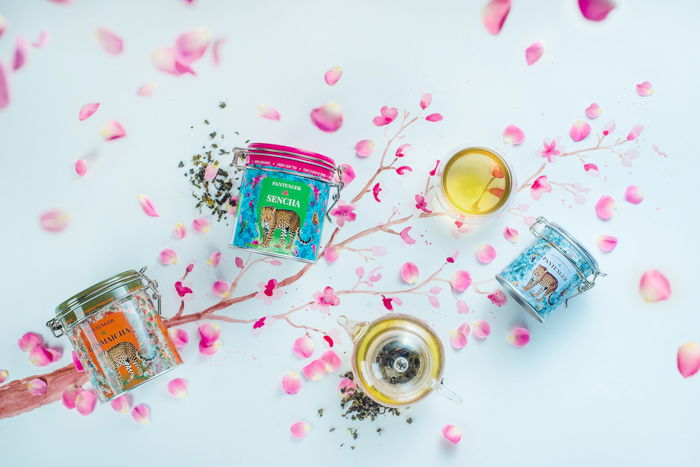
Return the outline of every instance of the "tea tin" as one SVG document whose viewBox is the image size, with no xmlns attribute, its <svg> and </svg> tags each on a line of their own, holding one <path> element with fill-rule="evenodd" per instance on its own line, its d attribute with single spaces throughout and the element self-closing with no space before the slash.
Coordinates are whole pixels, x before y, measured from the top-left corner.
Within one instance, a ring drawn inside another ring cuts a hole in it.
<svg viewBox="0 0 700 467">
<path fill-rule="evenodd" d="M 138 271 L 129 270 L 113 276 L 86 289 L 63 302 L 56 309 L 56 317 L 48 321 L 47 325 L 56 337 L 67 335 L 100 400 L 106 402 L 183 363 L 165 327 L 160 314 L 160 295 L 157 289 L 157 283 L 145 275 L 146 267 Z"/>
<path fill-rule="evenodd" d="M 342 170 L 327 156 L 292 147 L 266 143 L 252 143 L 246 148 L 234 148 L 234 165 L 244 172 L 241 181 L 237 207 L 235 232 L 230 246 L 258 253 L 308 262 L 316 262 L 321 247 L 320 243 L 324 220 L 330 220 L 329 212 L 339 199 L 342 186 Z M 332 187 L 335 189 L 331 206 L 327 208 Z M 245 158 L 245 164 L 240 163 L 241 158 Z"/>
<path fill-rule="evenodd" d="M 597 277 L 606 275 L 600 271 L 597 262 L 590 252 L 560 226 L 554 223 L 550 223 L 543 217 L 539 217 L 529 229 L 537 238 L 500 273 L 495 277 L 498 281 L 514 299 L 540 322 L 542 321 L 563 302 L 567 303 L 569 299 L 594 287 Z"/>
</svg>

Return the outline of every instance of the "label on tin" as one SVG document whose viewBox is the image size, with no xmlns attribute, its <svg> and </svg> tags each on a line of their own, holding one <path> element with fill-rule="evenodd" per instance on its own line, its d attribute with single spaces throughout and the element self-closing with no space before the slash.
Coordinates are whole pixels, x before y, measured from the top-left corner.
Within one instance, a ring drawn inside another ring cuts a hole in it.
<svg viewBox="0 0 700 467">
<path fill-rule="evenodd" d="M 542 306 L 538 306 L 541 301 L 543 306 L 552 306 L 561 297 L 565 296 L 570 292 L 569 287 L 578 274 L 571 262 L 558 251 L 553 248 L 551 248 L 539 258 L 530 272 L 529 276 L 526 276 L 523 286 L 524 291 L 534 298 L 534 303 L 537 309 L 542 309 Z"/>
</svg>

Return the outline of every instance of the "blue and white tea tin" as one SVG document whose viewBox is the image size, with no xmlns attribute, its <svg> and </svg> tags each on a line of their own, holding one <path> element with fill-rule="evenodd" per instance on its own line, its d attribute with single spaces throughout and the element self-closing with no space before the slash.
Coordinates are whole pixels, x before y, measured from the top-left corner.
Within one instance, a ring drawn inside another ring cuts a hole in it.
<svg viewBox="0 0 700 467">
<path fill-rule="evenodd" d="M 592 288 L 598 276 L 606 276 L 600 270 L 597 262 L 590 252 L 561 227 L 554 223 L 550 223 L 540 216 L 529 229 L 537 238 L 499 274 L 495 277 L 511 296 L 539 321 L 543 322 L 546 317 L 563 302 Z"/>
</svg>

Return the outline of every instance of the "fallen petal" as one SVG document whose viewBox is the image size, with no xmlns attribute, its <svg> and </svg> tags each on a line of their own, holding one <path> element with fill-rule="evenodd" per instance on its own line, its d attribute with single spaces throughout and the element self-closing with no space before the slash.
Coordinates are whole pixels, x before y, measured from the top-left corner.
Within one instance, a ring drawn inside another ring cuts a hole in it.
<svg viewBox="0 0 700 467">
<path fill-rule="evenodd" d="M 220 341 L 216 341 L 210 344 L 206 344 L 202 341 L 200 341 L 199 346 L 199 352 L 203 355 L 210 356 L 216 354 L 220 350 L 222 345 Z"/>
<path fill-rule="evenodd" d="M 456 300 L 457 313 L 464 314 L 469 313 L 469 307 L 467 303 L 461 300 Z"/>
<path fill-rule="evenodd" d="M 75 163 L 74 167 L 75 171 L 78 176 L 82 177 L 86 174 L 88 166 L 87 165 L 87 161 L 83 159 L 78 159 Z"/>
<path fill-rule="evenodd" d="M 325 81 L 330 87 L 336 84 L 342 76 L 343 72 L 341 67 L 335 66 L 326 72 L 324 76 Z"/>
<path fill-rule="evenodd" d="M 483 320 L 479 320 L 472 323 L 472 328 L 474 337 L 481 339 L 485 339 L 490 335 L 491 331 L 491 327 L 488 321 Z"/>
<path fill-rule="evenodd" d="M 526 61 L 529 66 L 537 62 L 541 57 L 543 53 L 543 42 L 538 41 L 533 43 L 526 49 L 525 54 Z"/>
<path fill-rule="evenodd" d="M 31 380 L 26 384 L 29 393 L 34 396 L 42 396 L 46 393 L 47 385 L 46 381 L 40 378 L 35 378 Z"/>
<path fill-rule="evenodd" d="M 503 235 L 504 235 L 504 238 L 512 243 L 516 243 L 518 241 L 519 237 L 519 233 L 516 229 L 508 227 L 505 227 Z"/>
<path fill-rule="evenodd" d="M 292 436 L 297 439 L 303 439 L 308 434 L 311 429 L 311 427 L 308 423 L 304 422 L 296 422 L 290 426 L 290 431 Z"/>
<path fill-rule="evenodd" d="M 508 341 L 519 348 L 528 344 L 530 340 L 530 333 L 527 328 L 519 327 L 515 327 L 511 332 L 508 337 Z"/>
<path fill-rule="evenodd" d="M 22 36 L 18 36 L 16 40 L 15 49 L 13 57 L 12 66 L 13 71 L 16 71 L 20 69 L 26 64 L 28 53 L 28 43 L 26 39 Z"/>
<path fill-rule="evenodd" d="M 575 121 L 570 130 L 569 134 L 571 138 L 574 142 L 579 142 L 586 138 L 590 133 L 591 129 L 590 125 L 586 122 L 582 120 Z"/>
<path fill-rule="evenodd" d="M 94 390 L 80 390 L 77 395 L 75 401 L 75 406 L 77 410 L 80 414 L 85 416 L 88 415 L 94 411 L 97 401 L 97 396 Z"/>
<path fill-rule="evenodd" d="M 175 51 L 176 59 L 180 62 L 187 64 L 194 62 L 203 56 L 210 42 L 210 35 L 208 29 L 200 27 L 184 33 L 177 37 L 175 44 Z"/>
<path fill-rule="evenodd" d="M 222 37 L 215 40 L 212 46 L 212 56 L 214 65 L 216 66 L 220 65 L 221 61 L 221 48 L 226 41 L 226 37 Z"/>
<path fill-rule="evenodd" d="M 79 392 L 83 391 L 83 389 L 79 387 L 75 386 L 71 386 L 63 391 L 62 396 L 62 402 L 65 407 L 72 410 L 76 407 L 76 400 Z"/>
<path fill-rule="evenodd" d="M 143 97 L 149 97 L 153 95 L 158 86 L 157 83 L 147 83 L 149 84 L 142 85 L 137 91 L 137 95 Z"/>
<path fill-rule="evenodd" d="M 694 342 L 691 342 L 679 347 L 677 354 L 677 363 L 678 369 L 682 376 L 687 378 L 697 373 L 700 368 L 700 345 Z"/>
<path fill-rule="evenodd" d="M 167 388 L 169 393 L 176 398 L 181 399 L 185 398 L 187 396 L 187 392 L 188 384 L 186 379 L 180 378 L 174 378 L 168 383 Z"/>
<path fill-rule="evenodd" d="M 216 251 L 211 254 L 207 262 L 207 264 L 213 267 L 217 267 L 219 265 L 222 254 L 218 251 Z"/>
<path fill-rule="evenodd" d="M 424 120 L 431 122 L 437 122 L 443 120 L 443 116 L 439 113 L 432 113 L 434 114 L 430 114 L 424 118 L 426 119 Z"/>
<path fill-rule="evenodd" d="M 640 96 L 644 97 L 652 95 L 654 92 L 654 90 L 652 85 L 649 81 L 645 81 L 641 83 L 636 85 L 636 93 Z"/>
<path fill-rule="evenodd" d="M 77 353 L 75 351 L 71 351 L 73 352 L 71 353 L 74 366 L 77 372 L 83 372 L 85 371 L 83 366 L 82 363 L 78 357 Z"/>
<path fill-rule="evenodd" d="M 347 185 L 352 182 L 355 178 L 356 174 L 353 168 L 348 164 L 341 164 L 342 174 L 342 180 L 345 185 Z"/>
<path fill-rule="evenodd" d="M 477 261 L 482 264 L 488 264 L 494 260 L 496 256 L 496 249 L 492 245 L 488 244 L 481 244 L 476 247 L 476 251 L 475 253 Z"/>
<path fill-rule="evenodd" d="M 130 400 L 128 396 L 122 395 L 109 402 L 113 410 L 123 414 L 129 413 L 130 409 Z"/>
<path fill-rule="evenodd" d="M 99 109 L 100 103 L 89 103 L 82 106 L 79 112 L 79 121 L 83 121 L 87 119 L 91 116 Z"/>
<path fill-rule="evenodd" d="M 520 128 L 515 125 L 510 124 L 506 127 L 503 133 L 503 140 L 505 144 L 511 143 L 515 146 L 522 144 L 525 138 L 525 134 Z"/>
<path fill-rule="evenodd" d="M 635 125 L 632 129 L 628 134 L 626 138 L 629 141 L 635 140 L 640 135 L 644 128 L 644 126 L 642 125 Z"/>
<path fill-rule="evenodd" d="M 645 302 L 656 302 L 665 300 L 669 298 L 671 294 L 671 286 L 669 280 L 664 274 L 657 270 L 651 270 L 643 273 L 640 280 L 640 294 Z"/>
<path fill-rule="evenodd" d="M 321 355 L 320 359 L 325 363 L 327 372 L 332 372 L 337 370 L 341 365 L 341 360 L 339 356 L 332 350 L 327 350 Z"/>
<path fill-rule="evenodd" d="M 7 107 L 10 102 L 9 87 L 6 71 L 4 65 L 0 62 L 0 109 Z"/>
<path fill-rule="evenodd" d="M 330 264 L 334 262 L 339 258 L 341 249 L 334 245 L 325 248 L 323 252 L 323 256 L 326 262 Z"/>
<path fill-rule="evenodd" d="M 451 346 L 456 350 L 462 349 L 467 343 L 467 335 L 457 330 L 451 330 L 449 334 Z"/>
<path fill-rule="evenodd" d="M 403 281 L 407 284 L 414 284 L 418 281 L 419 272 L 418 268 L 413 262 L 408 262 L 403 264 L 400 268 L 400 276 Z"/>
<path fill-rule="evenodd" d="M 613 0 L 578 0 L 579 9 L 585 18 L 589 20 L 598 22 L 604 20 L 612 9 L 616 6 Z"/>
<path fill-rule="evenodd" d="M 186 344 L 187 344 L 189 340 L 189 336 L 187 331 L 181 328 L 169 328 L 168 331 L 171 339 L 173 343 L 178 350 L 184 348 Z"/>
<path fill-rule="evenodd" d="M 282 379 L 282 387 L 286 394 L 292 395 L 298 393 L 301 388 L 301 379 L 297 372 L 292 372 L 284 375 Z"/>
<path fill-rule="evenodd" d="M 310 114 L 313 124 L 322 131 L 327 132 L 335 132 L 342 126 L 343 120 L 342 108 L 337 104 L 332 102 L 313 109 Z"/>
<path fill-rule="evenodd" d="M 229 286 L 227 282 L 218 280 L 212 284 L 212 291 L 214 295 L 220 298 L 226 298 L 229 294 Z"/>
<path fill-rule="evenodd" d="M 482 22 L 487 31 L 492 34 L 495 35 L 499 34 L 508 16 L 511 6 L 511 0 L 490 0 L 485 6 L 482 11 Z"/>
<path fill-rule="evenodd" d="M 141 207 L 143 211 L 147 216 L 154 217 L 160 217 L 154 206 L 151 200 L 147 196 L 143 194 L 138 194 L 137 198 Z"/>
<path fill-rule="evenodd" d="M 643 201 L 644 195 L 640 188 L 632 185 L 627 188 L 625 192 L 625 198 L 629 203 L 637 205 Z"/>
<path fill-rule="evenodd" d="M 608 220 L 612 218 L 614 210 L 617 209 L 613 198 L 609 196 L 602 196 L 596 204 L 595 209 L 596 214 L 599 219 L 604 220 Z"/>
<path fill-rule="evenodd" d="M 0 372 L 0 384 L 4 383 L 9 377 L 9 374 L 8 370 L 1 369 Z"/>
<path fill-rule="evenodd" d="M 7 23 L 6 19 L 4 15 L 0 14 L 0 38 L 2 37 L 6 30 Z"/>
<path fill-rule="evenodd" d="M 211 225 L 208 219 L 204 218 L 198 218 L 192 221 L 192 227 L 195 232 L 200 233 L 207 233 L 209 230 Z"/>
<path fill-rule="evenodd" d="M 36 346 L 42 344 L 43 339 L 40 335 L 30 332 L 26 332 L 18 341 L 18 345 L 21 350 L 25 352 L 29 351 Z"/>
<path fill-rule="evenodd" d="M 460 428 L 456 426 L 452 425 L 445 425 L 442 430 L 442 433 L 445 439 L 454 444 L 458 444 L 462 437 L 462 433 Z"/>
<path fill-rule="evenodd" d="M 311 362 L 304 367 L 303 366 L 302 372 L 306 379 L 310 381 L 318 381 L 325 375 L 326 371 L 326 363 L 320 359 L 316 359 Z"/>
<path fill-rule="evenodd" d="M 151 416 L 150 407 L 145 404 L 140 404 L 135 406 L 132 410 L 131 414 L 133 419 L 137 422 L 141 424 L 149 424 Z"/>
<path fill-rule="evenodd" d="M 120 54 L 123 50 L 124 42 L 122 38 L 114 33 L 105 28 L 99 28 L 95 31 L 95 35 L 98 41 L 104 50 L 111 54 L 116 55 Z"/>
<path fill-rule="evenodd" d="M 362 158 L 368 157 L 373 154 L 375 147 L 375 143 L 371 140 L 365 139 L 357 142 L 354 147 L 356 156 Z"/>
<path fill-rule="evenodd" d="M 70 218 L 67 212 L 59 209 L 46 212 L 39 217 L 40 226 L 45 230 L 49 232 L 59 232 L 63 230 L 67 227 Z"/>
<path fill-rule="evenodd" d="M 299 358 L 304 359 L 309 357 L 313 354 L 315 347 L 315 343 L 313 339 L 309 336 L 302 336 L 304 337 L 297 338 L 294 342 L 292 350 Z"/>
<path fill-rule="evenodd" d="M 459 270 L 454 273 L 450 279 L 450 283 L 452 287 L 455 291 L 460 293 L 466 291 L 471 284 L 472 280 L 470 275 L 467 271 Z"/>
<path fill-rule="evenodd" d="M 586 116 L 590 119 L 594 119 L 599 117 L 602 113 L 602 110 L 597 103 L 593 103 L 585 109 Z"/>
<path fill-rule="evenodd" d="M 32 347 L 29 351 L 30 362 L 35 366 L 43 367 L 48 365 L 54 361 L 54 355 L 45 347 L 41 344 Z"/>
<path fill-rule="evenodd" d="M 207 323 L 202 324 L 198 327 L 198 331 L 200 336 L 200 341 L 206 345 L 212 344 L 219 340 L 221 335 L 221 327 L 216 323 L 211 323 L 207 322 Z"/>
<path fill-rule="evenodd" d="M 100 129 L 100 134 L 105 141 L 110 141 L 122 138 L 126 136 L 126 132 L 122 126 L 119 122 L 115 120 L 111 120 L 103 125 Z"/>
<path fill-rule="evenodd" d="M 597 239 L 597 244 L 601 251 L 608 253 L 614 250 L 617 245 L 618 241 L 617 237 L 605 235 L 600 235 Z"/>
<path fill-rule="evenodd" d="M 162 47 L 157 49 L 152 53 L 151 58 L 153 64 L 155 68 L 161 71 L 177 76 L 187 73 L 194 75 L 197 73 L 186 63 L 178 61 L 175 49 L 171 47 Z"/>
<path fill-rule="evenodd" d="M 268 105 L 259 105 L 257 108 L 260 117 L 263 118 L 275 121 L 281 120 L 281 116 L 279 112 L 273 107 Z"/>
<path fill-rule="evenodd" d="M 160 263 L 167 266 L 168 265 L 177 263 L 177 256 L 176 252 L 171 249 L 165 249 L 161 251 L 160 256 Z"/>
<path fill-rule="evenodd" d="M 590 175 L 596 178 L 599 174 L 599 170 L 597 166 L 595 164 L 591 163 L 586 163 L 588 164 L 584 164 L 584 170 Z"/>
<path fill-rule="evenodd" d="M 507 298 L 505 294 L 499 289 L 487 295 L 488 299 L 495 305 L 499 307 L 503 306 L 507 301 Z"/>
</svg>

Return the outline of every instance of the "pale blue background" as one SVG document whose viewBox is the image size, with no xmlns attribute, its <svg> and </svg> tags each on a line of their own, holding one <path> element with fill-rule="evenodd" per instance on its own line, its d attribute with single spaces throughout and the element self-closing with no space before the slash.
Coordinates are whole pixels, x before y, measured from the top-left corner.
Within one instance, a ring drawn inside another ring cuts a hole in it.
<svg viewBox="0 0 700 467">
<path fill-rule="evenodd" d="M 435 395 L 409 411 L 416 421 L 410 427 L 401 419 L 382 419 L 383 436 L 375 435 L 375 425 L 362 425 L 356 451 L 347 449 L 352 442 L 338 416 L 335 375 L 305 386 L 296 397 L 283 396 L 279 387 L 280 376 L 303 365 L 288 349 L 301 332 L 279 323 L 257 335 L 241 325 L 223 325 L 223 348 L 215 357 L 201 357 L 192 343 L 183 353 L 187 363 L 172 374 L 190 380 L 190 397 L 179 402 L 167 396 L 164 379 L 134 391 L 134 398 L 152 407 L 152 422 L 144 427 L 105 406 L 86 418 L 57 404 L 0 423 L 0 462 L 4 465 L 241 465 L 381 465 L 401 457 L 406 465 L 512 466 L 698 466 L 700 375 L 685 381 L 675 369 L 677 346 L 700 338 L 696 292 L 697 236 L 697 42 L 698 2 L 623 1 L 604 23 L 584 22 L 574 1 L 516 1 L 503 31 L 497 38 L 486 33 L 479 18 L 484 1 L 406 2 L 243 2 L 199 0 L 193 9 L 178 0 L 113 2 L 76 0 L 66 8 L 41 0 L 0 2 L 9 29 L 0 41 L 0 59 L 8 63 L 17 33 L 34 40 L 44 28 L 52 35 L 44 49 L 32 50 L 26 67 L 10 77 L 13 103 L 0 113 L 2 290 L 0 365 L 17 378 L 36 373 L 15 342 L 27 330 L 41 331 L 56 304 L 76 291 L 115 272 L 147 264 L 166 290 L 166 310 L 176 310 L 171 285 L 188 261 L 198 260 L 194 286 L 200 292 L 188 311 L 200 310 L 215 300 L 207 291 L 216 277 L 232 281 L 234 251 L 225 249 L 233 227 L 217 226 L 204 238 L 193 234 L 179 244 L 169 237 L 173 226 L 196 217 L 179 162 L 198 150 L 210 129 L 223 130 L 232 144 L 235 129 L 245 138 L 306 147 L 353 164 L 361 181 L 372 173 L 378 158 L 356 160 L 352 147 L 359 138 L 382 140 L 382 131 L 370 123 L 382 104 L 413 110 L 424 91 L 434 93 L 433 109 L 446 117 L 440 124 L 422 123 L 408 130 L 414 173 L 402 179 L 385 177 L 382 210 L 369 197 L 360 205 L 358 221 L 345 227 L 345 235 L 383 220 L 395 202 L 411 213 L 413 195 L 423 188 L 425 172 L 450 149 L 467 143 L 500 146 L 503 127 L 514 122 L 527 132 L 525 145 L 505 148 L 521 181 L 541 163 L 534 156 L 543 139 L 558 136 L 569 151 L 577 147 L 567 136 L 569 127 L 592 101 L 600 104 L 605 114 L 592 124 L 595 130 L 614 118 L 622 135 L 638 122 L 646 126 L 635 167 L 623 168 L 613 154 L 601 153 L 591 158 L 603 171 L 599 179 L 588 178 L 576 160 L 557 161 L 548 172 L 557 181 L 580 181 L 593 188 L 586 206 L 570 208 L 558 189 L 536 204 L 524 192 L 519 201 L 565 226 L 593 250 L 610 278 L 541 326 L 512 304 L 497 310 L 482 295 L 464 295 L 475 314 L 459 316 L 445 290 L 440 311 L 431 310 L 423 297 L 404 297 L 404 308 L 429 320 L 443 338 L 466 319 L 493 318 L 494 332 L 487 342 L 472 342 L 458 353 L 448 348 L 445 381 L 466 400 L 458 407 Z M 458 263 L 480 281 L 494 274 L 525 245 L 529 235 L 520 220 L 510 215 L 473 236 L 451 239 L 446 223 L 436 219 L 411 223 L 418 243 L 410 247 L 384 235 L 365 240 L 359 246 L 388 245 L 382 289 L 401 287 L 395 270 L 409 258 L 428 274 L 456 247 L 461 253 Z M 213 68 L 210 55 L 196 66 L 200 76 L 175 78 L 156 71 L 150 64 L 150 52 L 197 25 L 227 36 L 220 69 Z M 343 262 L 331 267 L 321 264 L 270 308 L 278 312 L 307 301 L 321 286 L 351 287 L 360 258 L 344 251 Z M 640 273 L 654 267 L 666 272 L 673 285 L 673 297 L 664 303 L 644 304 L 637 293 Z M 342 104 L 346 123 L 337 134 L 323 134 L 309 123 L 309 110 L 330 100 Z M 338 311 L 359 319 L 378 317 L 383 311 L 377 297 L 345 296 Z M 38 229 L 38 214 L 56 206 L 72 213 L 71 227 L 58 236 Z M 102 25 L 125 37 L 125 54 L 111 57 L 99 47 L 91 32 Z M 601 194 L 613 194 L 619 205 L 614 218 L 605 224 L 595 217 L 592 205 Z M 239 290 L 254 290 L 258 282 L 292 273 L 299 266 L 287 263 L 280 269 L 258 269 Z M 108 144 L 101 141 L 97 129 L 112 117 L 124 123 L 128 138 Z M 532 343 L 521 350 L 506 342 L 507 332 L 518 323 L 532 329 Z M 474 244 L 493 242 L 499 255 L 490 266 L 478 266 L 473 258 Z M 546 52 L 538 64 L 526 67 L 523 50 L 534 40 L 545 40 Z M 439 432 L 445 423 L 461 425 L 465 436 L 458 446 L 447 446 Z M 618 235 L 621 244 L 610 256 L 598 252 L 594 241 L 598 234 Z M 307 418 L 315 428 L 301 443 L 289 438 L 289 424 Z M 625 186 L 637 184 L 647 193 L 643 204 L 634 207 L 622 200 Z M 157 264 L 157 254 L 167 245 L 177 249 L 181 263 L 168 269 Z M 162 214 L 157 220 L 143 215 L 134 197 L 147 193 Z M 294 319 L 330 330 L 334 321 L 312 311 L 297 314 Z M 283 114 L 281 123 L 259 119 L 255 106 L 271 103 Z M 79 181 L 72 171 L 73 161 L 92 152 L 89 174 Z M 251 319 L 261 314 L 262 302 L 254 301 L 228 312 Z M 335 88 L 322 83 L 323 73 L 336 64 L 346 72 Z M 81 104 L 99 101 L 102 108 L 86 123 L 76 119 Z M 643 99 L 634 94 L 635 83 L 651 80 L 657 94 Z M 216 246 L 225 252 L 220 268 L 214 271 L 203 263 Z M 510 245 L 500 235 L 505 224 L 521 230 L 520 244 Z M 153 80 L 160 84 L 153 98 L 137 98 L 136 88 Z M 650 150 L 653 143 L 670 155 L 666 160 Z M 224 112 L 216 106 L 221 99 L 230 105 Z M 338 350 L 350 350 L 347 338 Z"/>
</svg>

